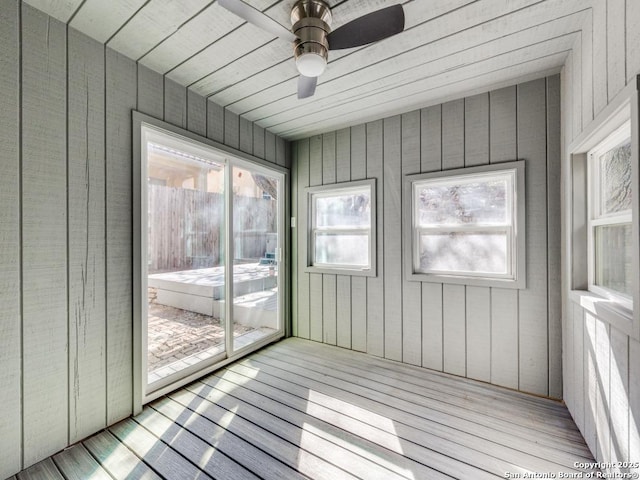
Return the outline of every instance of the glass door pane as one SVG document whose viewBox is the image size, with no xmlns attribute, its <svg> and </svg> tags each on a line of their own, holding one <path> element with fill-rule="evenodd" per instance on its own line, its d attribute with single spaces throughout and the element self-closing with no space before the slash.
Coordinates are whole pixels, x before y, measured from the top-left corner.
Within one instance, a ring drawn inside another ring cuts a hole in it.
<svg viewBox="0 0 640 480">
<path fill-rule="evenodd" d="M 225 257 L 224 253 L 225 225 L 225 167 L 223 162 L 218 162 L 192 151 L 186 144 L 183 148 L 168 138 L 166 145 L 162 141 L 146 142 L 147 166 L 147 230 L 146 234 L 147 256 L 147 286 L 148 292 L 147 315 L 147 384 L 164 383 L 168 377 L 184 376 L 198 369 L 203 362 L 212 363 L 225 355 Z"/>
<path fill-rule="evenodd" d="M 274 334 L 280 330 L 278 266 L 279 247 L 278 228 L 279 222 L 280 182 L 278 178 L 245 168 L 233 167 L 232 175 L 233 203 L 232 207 L 233 227 L 233 312 L 232 316 L 233 330 L 233 350 L 236 351 Z"/>
</svg>

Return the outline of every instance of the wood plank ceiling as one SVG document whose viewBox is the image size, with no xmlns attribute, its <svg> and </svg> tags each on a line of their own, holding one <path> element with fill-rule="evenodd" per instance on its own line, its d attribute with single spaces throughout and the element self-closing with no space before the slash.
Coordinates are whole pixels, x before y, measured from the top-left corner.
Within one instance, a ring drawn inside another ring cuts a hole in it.
<svg viewBox="0 0 640 480">
<path fill-rule="evenodd" d="M 365 47 L 331 52 L 328 67 L 319 80 L 315 97 L 298 101 L 296 94 L 297 76 L 291 45 L 245 22 L 210 0 L 25 0 L 30 4 L 133 59 L 286 139 L 296 139 L 411 110 L 493 88 L 558 72 L 580 34 L 591 7 L 591 0 L 335 0 L 327 0 L 332 7 L 334 29 L 359 16 L 392 4 L 403 3 L 407 24 L 404 32 L 391 38 Z M 289 13 L 295 0 L 245 0 L 285 26 L 290 26 Z"/>
</svg>

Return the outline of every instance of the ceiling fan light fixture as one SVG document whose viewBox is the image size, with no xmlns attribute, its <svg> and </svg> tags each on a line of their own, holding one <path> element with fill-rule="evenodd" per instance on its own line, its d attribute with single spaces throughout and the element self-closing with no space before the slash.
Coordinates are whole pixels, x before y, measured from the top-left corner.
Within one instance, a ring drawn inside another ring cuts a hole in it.
<svg viewBox="0 0 640 480">
<path fill-rule="evenodd" d="M 320 54 L 312 52 L 306 52 L 296 58 L 296 66 L 300 74 L 309 77 L 319 77 L 325 70 L 327 63 L 326 59 Z"/>
<path fill-rule="evenodd" d="M 405 24 L 405 15 L 403 6 L 399 4 L 389 6 L 356 18 L 331 31 L 332 13 L 328 0 L 295 0 L 290 16 L 292 26 L 290 31 L 259 10 L 242 0 L 217 0 L 220 5 L 250 23 L 280 38 L 293 42 L 293 51 L 299 73 L 297 93 L 299 99 L 309 98 L 314 94 L 319 77 L 327 67 L 329 50 L 337 50 L 365 46 L 403 32 Z"/>
<path fill-rule="evenodd" d="M 331 30 L 330 26 L 332 19 L 331 12 L 328 4 L 322 0 L 298 0 L 291 11 L 292 30 L 298 38 L 294 43 L 294 55 L 298 72 L 304 77 L 318 77 L 325 71 L 328 59 L 328 52 L 329 46 L 326 39 L 327 35 Z"/>
</svg>

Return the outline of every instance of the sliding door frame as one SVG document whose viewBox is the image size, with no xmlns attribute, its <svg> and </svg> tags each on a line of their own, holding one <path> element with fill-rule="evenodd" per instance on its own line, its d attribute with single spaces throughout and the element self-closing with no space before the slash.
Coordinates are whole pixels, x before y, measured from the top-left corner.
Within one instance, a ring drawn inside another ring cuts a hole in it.
<svg viewBox="0 0 640 480">
<path fill-rule="evenodd" d="M 285 221 L 290 217 L 290 174 L 288 169 L 232 148 L 139 112 L 132 110 L 133 142 L 133 293 L 132 331 L 133 348 L 133 414 L 140 413 L 144 404 L 193 381 L 268 344 L 290 335 L 290 264 L 289 260 L 290 244 L 289 222 Z M 142 244 L 146 237 L 142 223 L 146 221 L 146 213 L 143 209 L 143 195 L 146 190 L 142 182 L 146 180 L 146 163 L 142 157 L 143 127 L 189 142 L 193 142 L 197 147 L 209 150 L 216 156 L 224 157 L 225 175 L 225 222 L 229 228 L 225 229 L 225 297 L 232 301 L 225 301 L 225 353 L 222 359 L 215 363 L 202 366 L 195 371 L 187 370 L 184 375 L 166 384 L 161 383 L 151 391 L 147 391 L 147 341 L 146 320 L 143 316 L 147 294 L 143 289 L 146 284 L 146 249 Z M 234 166 L 262 172 L 279 178 L 279 194 L 284 201 L 278 201 L 278 312 L 281 325 L 277 332 L 237 351 L 233 351 L 233 318 L 229 314 L 233 308 L 233 197 L 231 177 Z"/>
</svg>

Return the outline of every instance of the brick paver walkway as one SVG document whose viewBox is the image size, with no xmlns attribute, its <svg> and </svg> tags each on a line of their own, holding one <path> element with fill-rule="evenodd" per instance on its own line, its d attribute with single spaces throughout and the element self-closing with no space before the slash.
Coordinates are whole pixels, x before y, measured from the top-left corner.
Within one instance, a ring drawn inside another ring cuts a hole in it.
<svg viewBox="0 0 640 480">
<path fill-rule="evenodd" d="M 148 371 L 152 372 L 177 361 L 204 351 L 215 345 L 224 344 L 224 328 L 220 323 L 220 319 L 197 313 L 155 303 L 155 296 L 150 288 L 150 297 L 148 325 Z M 252 328 L 236 324 L 233 331 L 235 336 L 250 332 Z"/>
</svg>

